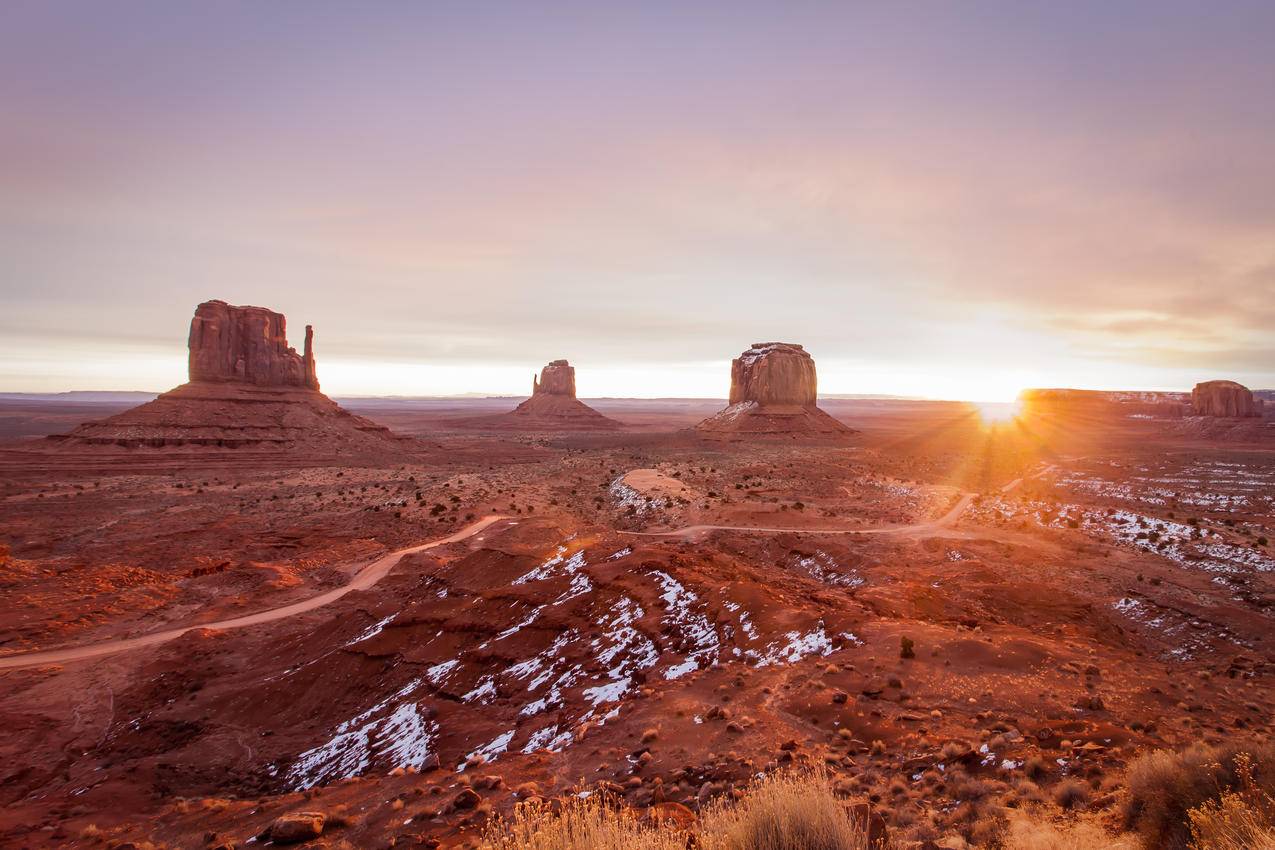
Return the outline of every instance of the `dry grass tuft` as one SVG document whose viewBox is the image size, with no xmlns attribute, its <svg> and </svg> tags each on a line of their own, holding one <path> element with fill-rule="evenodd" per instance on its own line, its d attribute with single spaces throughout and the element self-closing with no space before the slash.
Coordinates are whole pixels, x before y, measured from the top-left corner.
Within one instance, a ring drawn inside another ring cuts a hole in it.
<svg viewBox="0 0 1275 850">
<path fill-rule="evenodd" d="M 511 818 L 496 820 L 488 830 L 482 846 L 486 850 L 685 850 L 687 840 L 681 833 L 643 823 L 632 809 L 608 807 L 598 795 L 583 798 L 570 798 L 557 810 L 536 802 L 518 803 Z"/>
<path fill-rule="evenodd" d="M 1067 779 L 1060 783 L 1054 790 L 1054 799 L 1058 806 L 1065 810 L 1071 810 L 1081 808 L 1087 805 L 1092 795 L 1090 786 L 1078 779 Z"/>
<path fill-rule="evenodd" d="M 1140 850 L 1141 844 L 1133 836 L 1112 837 L 1096 824 L 1086 821 L 1055 823 L 1019 812 L 1012 815 L 1005 833 L 1001 840 L 1002 850 Z"/>
<path fill-rule="evenodd" d="M 1218 800 L 1210 800 L 1189 812 L 1192 850 L 1275 850 L 1275 797 L 1257 787 L 1253 775 L 1253 765 L 1246 755 L 1241 755 L 1236 758 L 1241 786 L 1240 791 L 1224 793 Z"/>
<path fill-rule="evenodd" d="M 1248 786 L 1249 796 L 1258 792 L 1268 795 L 1275 793 L 1275 745 L 1232 743 L 1216 747 L 1196 745 L 1180 752 L 1158 750 L 1142 755 L 1131 763 L 1126 774 L 1127 794 L 1123 812 L 1125 827 L 1138 833 L 1147 847 L 1163 850 L 1186 850 L 1190 836 L 1190 812 L 1212 801 L 1218 801 L 1227 794 L 1241 792 Z"/>
<path fill-rule="evenodd" d="M 722 798 L 709 804 L 689 835 L 679 830 L 651 825 L 629 808 L 613 808 L 596 795 L 585 799 L 571 798 L 558 809 L 538 804 L 519 804 L 511 818 L 494 822 L 488 830 L 482 846 L 488 850 L 683 850 L 690 845 L 705 850 L 870 850 L 866 825 L 855 820 L 831 791 L 826 774 L 817 770 L 776 774 L 756 781 L 739 801 Z"/>
<path fill-rule="evenodd" d="M 703 814 L 698 832 L 699 846 L 707 850 L 869 850 L 866 825 L 852 818 L 830 790 L 826 775 L 817 771 L 810 773 L 784 773 L 772 775 L 754 783 L 740 802 L 720 801 L 709 806 Z"/>
</svg>

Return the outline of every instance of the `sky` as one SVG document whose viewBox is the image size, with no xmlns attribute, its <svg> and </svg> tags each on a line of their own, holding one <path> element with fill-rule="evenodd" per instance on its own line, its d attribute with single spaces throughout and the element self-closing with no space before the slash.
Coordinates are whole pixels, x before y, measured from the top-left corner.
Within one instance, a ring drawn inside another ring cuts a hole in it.
<svg viewBox="0 0 1275 850">
<path fill-rule="evenodd" d="M 294 344 L 311 323 L 323 389 L 338 395 L 522 394 L 547 360 L 570 358 L 582 396 L 726 396 L 730 360 L 755 341 L 799 341 L 816 357 L 821 393 L 883 393 L 983 400 L 1010 398 L 1023 386 L 1182 390 L 1212 377 L 1275 388 L 1275 3 L 1141 2 L 511 2 L 9 2 L 0 11 L 0 391 L 164 390 L 185 380 L 185 337 L 195 304 L 211 298 L 270 307 L 289 316 Z"/>
</svg>

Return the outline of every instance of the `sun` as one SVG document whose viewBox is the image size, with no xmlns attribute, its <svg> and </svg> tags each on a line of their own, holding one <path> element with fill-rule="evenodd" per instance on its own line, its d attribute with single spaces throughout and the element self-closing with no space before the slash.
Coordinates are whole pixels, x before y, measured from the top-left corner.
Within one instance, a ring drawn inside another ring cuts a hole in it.
<svg viewBox="0 0 1275 850">
<path fill-rule="evenodd" d="M 983 423 L 990 426 L 1008 423 L 1017 420 L 1023 412 L 1023 406 L 1021 400 L 1016 399 L 1012 401 L 990 401 L 972 402 L 973 407 L 980 417 Z"/>
</svg>

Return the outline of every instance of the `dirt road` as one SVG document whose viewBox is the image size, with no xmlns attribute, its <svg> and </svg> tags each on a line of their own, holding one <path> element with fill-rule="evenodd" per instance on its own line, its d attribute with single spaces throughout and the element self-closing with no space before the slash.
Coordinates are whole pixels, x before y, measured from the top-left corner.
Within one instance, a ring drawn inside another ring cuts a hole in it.
<svg viewBox="0 0 1275 850">
<path fill-rule="evenodd" d="M 710 531 L 726 531 L 764 533 L 856 534 L 889 534 L 930 533 L 951 525 L 966 509 L 975 497 L 974 493 L 963 493 L 961 499 L 946 513 L 937 519 L 917 524 L 852 528 L 778 527 L 716 525 L 694 525 L 668 531 L 656 532 L 621 532 L 629 535 L 653 537 L 677 537 L 689 540 L 699 539 Z"/>
<path fill-rule="evenodd" d="M 0 670 L 69 663 L 159 644 L 178 637 L 192 629 L 227 630 L 276 621 L 325 606 L 351 592 L 370 588 L 386 576 L 404 556 L 464 540 L 507 518 L 499 515 L 489 515 L 448 537 L 401 549 L 387 554 L 363 567 L 349 583 L 338 588 L 295 603 L 226 620 L 196 624 L 160 631 L 137 637 L 67 648 L 23 653 L 0 657 Z"/>
</svg>

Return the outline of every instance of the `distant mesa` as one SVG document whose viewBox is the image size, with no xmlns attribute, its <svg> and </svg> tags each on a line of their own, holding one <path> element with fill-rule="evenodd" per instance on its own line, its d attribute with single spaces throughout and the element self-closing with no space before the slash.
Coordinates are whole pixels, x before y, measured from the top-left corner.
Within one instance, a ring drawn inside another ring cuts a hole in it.
<svg viewBox="0 0 1275 850">
<path fill-rule="evenodd" d="M 1191 394 L 1191 406 L 1195 415 L 1222 418 L 1244 418 L 1261 417 L 1263 404 L 1248 388 L 1236 382 L 1227 380 L 1214 380 L 1196 384 Z"/>
<path fill-rule="evenodd" d="M 147 403 L 106 419 L 82 424 L 68 434 L 49 437 L 68 446 L 103 445 L 129 447 L 199 447 L 296 449 L 343 453 L 382 451 L 398 444 L 400 439 L 382 426 L 348 412 L 319 391 L 313 348 L 313 329 L 307 325 L 303 354 L 288 345 L 284 315 L 261 307 L 231 305 L 215 299 L 198 305 L 190 326 L 188 368 L 189 381 Z"/>
<path fill-rule="evenodd" d="M 524 430 L 610 430 L 622 427 L 621 423 L 606 417 L 576 398 L 575 370 L 566 359 L 552 361 L 544 367 L 538 377 L 533 375 L 532 395 L 509 413 L 492 419 L 489 423 L 494 427 Z"/>
<path fill-rule="evenodd" d="M 850 434 L 854 431 L 817 407 L 817 384 L 814 360 L 799 344 L 766 342 L 755 344 L 732 361 L 728 407 L 697 425 L 697 430 L 711 434 L 836 436 Z"/>
<path fill-rule="evenodd" d="M 1166 391 L 1111 391 L 1064 388 L 1027 388 L 1019 394 L 1018 399 L 1029 414 L 1045 413 L 1082 415 L 1103 418 L 1125 418 L 1167 420 L 1177 420 L 1190 413 L 1186 393 Z"/>
</svg>

